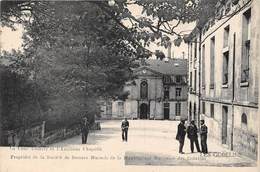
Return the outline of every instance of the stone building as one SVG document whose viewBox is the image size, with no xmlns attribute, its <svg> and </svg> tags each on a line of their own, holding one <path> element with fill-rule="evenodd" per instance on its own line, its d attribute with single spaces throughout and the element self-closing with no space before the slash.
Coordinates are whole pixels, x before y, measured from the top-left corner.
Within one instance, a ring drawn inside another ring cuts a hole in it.
<svg viewBox="0 0 260 172">
<path fill-rule="evenodd" d="M 257 159 L 258 131 L 258 97 L 259 93 L 258 68 L 259 56 L 260 10 L 260 1 L 256 0 L 228 0 L 223 4 L 218 4 L 216 8 L 216 15 L 215 19 L 211 19 L 202 27 L 196 27 L 189 36 L 188 47 L 189 57 L 189 94 L 188 102 L 189 120 L 194 118 L 199 125 L 199 119 L 205 119 L 207 125 L 209 129 L 209 134 L 219 142 L 230 149 Z"/>
<path fill-rule="evenodd" d="M 187 84 L 187 60 L 181 59 L 167 59 L 165 60 L 153 60 L 151 59 L 140 62 L 140 67 L 134 70 L 134 74 L 136 78 L 133 83 L 132 81 L 125 84 L 124 90 L 130 92 L 128 97 L 125 101 L 121 101 L 103 102 L 104 105 L 102 109 L 103 113 L 102 117 L 109 118 L 108 112 L 111 113 L 111 118 L 123 118 L 125 117 L 133 119 L 163 119 L 178 120 L 181 118 L 187 118 L 187 93 L 188 89 Z"/>
</svg>

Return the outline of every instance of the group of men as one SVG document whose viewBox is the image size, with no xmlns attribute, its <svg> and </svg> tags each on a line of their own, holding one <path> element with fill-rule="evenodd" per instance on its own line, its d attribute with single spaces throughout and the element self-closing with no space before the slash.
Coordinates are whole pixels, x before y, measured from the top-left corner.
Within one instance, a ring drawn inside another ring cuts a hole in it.
<svg viewBox="0 0 260 172">
<path fill-rule="evenodd" d="M 185 125 L 185 120 L 181 120 L 180 124 L 178 125 L 178 129 L 176 137 L 176 140 L 180 141 L 179 142 L 179 152 L 180 154 L 184 154 L 183 149 L 186 133 L 187 133 L 187 136 L 190 140 L 190 147 L 192 154 L 194 151 L 194 142 L 198 153 L 199 152 L 206 154 L 208 153 L 207 144 L 207 136 L 208 130 L 204 120 L 199 121 L 201 122 L 200 134 L 201 144 L 201 150 L 200 148 L 198 138 L 198 130 L 196 125 L 195 124 L 194 120 L 191 121 L 189 126 L 187 128 Z"/>
<path fill-rule="evenodd" d="M 196 125 L 195 124 L 194 120 L 191 121 L 189 126 L 187 128 L 185 125 L 185 120 L 181 120 L 179 126 L 178 124 L 178 128 L 176 138 L 179 142 L 179 153 L 183 154 L 183 148 L 186 134 L 187 132 L 187 136 L 190 140 L 190 147 L 192 154 L 194 151 L 194 144 L 195 144 L 197 151 L 205 154 L 208 153 L 207 144 L 207 136 L 208 130 L 204 120 L 201 120 L 200 136 L 201 142 L 201 150 L 200 148 L 198 138 L 198 129 Z M 88 122 L 87 118 L 83 118 L 81 124 L 82 140 L 82 144 L 86 144 L 87 143 L 87 139 L 90 127 L 90 123 Z M 129 123 L 126 117 L 122 122 L 121 124 L 122 136 L 122 141 L 128 142 L 127 141 L 128 137 L 128 133 Z"/>
</svg>

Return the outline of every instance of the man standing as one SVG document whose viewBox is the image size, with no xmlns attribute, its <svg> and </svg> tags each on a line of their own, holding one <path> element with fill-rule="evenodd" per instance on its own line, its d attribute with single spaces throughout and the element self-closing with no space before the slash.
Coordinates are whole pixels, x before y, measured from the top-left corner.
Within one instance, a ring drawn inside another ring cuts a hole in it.
<svg viewBox="0 0 260 172">
<path fill-rule="evenodd" d="M 201 140 L 202 153 L 206 154 L 208 153 L 207 144 L 207 137 L 208 129 L 206 125 L 205 126 L 205 121 L 203 120 L 201 120 L 201 128 L 200 132 Z"/>
<path fill-rule="evenodd" d="M 82 139 L 82 144 L 86 144 L 87 143 L 87 139 L 89 131 L 90 125 L 87 118 L 85 117 L 84 117 L 81 123 L 81 127 Z"/>
<path fill-rule="evenodd" d="M 196 127 L 195 123 L 193 119 L 190 123 L 190 124 L 187 129 L 187 133 L 188 137 L 190 140 L 190 147 L 192 154 L 194 151 L 194 143 L 195 143 L 197 151 L 198 152 L 200 152 L 200 149 L 198 141 L 197 129 L 197 125 Z"/>
<path fill-rule="evenodd" d="M 186 128 L 184 124 L 185 124 L 185 120 L 182 119 L 178 126 L 177 134 L 176 136 L 176 140 L 180 141 L 179 142 L 179 152 L 180 154 L 184 154 L 183 149 L 185 138 L 186 132 Z"/>
<path fill-rule="evenodd" d="M 122 132 L 122 140 L 127 142 L 128 135 L 129 121 L 128 123 L 127 118 L 125 118 L 122 122 L 121 126 Z"/>
</svg>

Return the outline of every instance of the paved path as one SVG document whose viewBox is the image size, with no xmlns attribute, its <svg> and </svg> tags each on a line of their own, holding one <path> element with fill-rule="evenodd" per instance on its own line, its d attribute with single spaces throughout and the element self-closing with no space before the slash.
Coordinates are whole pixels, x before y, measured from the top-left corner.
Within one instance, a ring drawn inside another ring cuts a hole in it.
<svg viewBox="0 0 260 172">
<path fill-rule="evenodd" d="M 145 165 L 168 166 L 238 166 L 236 167 L 245 166 L 256 166 L 256 162 L 248 158 L 239 155 L 222 147 L 212 140 L 208 139 L 209 154 L 205 156 L 199 153 L 190 154 L 189 141 L 186 137 L 185 141 L 184 150 L 185 154 L 182 155 L 178 154 L 178 142 L 175 140 L 176 130 L 178 123 L 177 121 L 132 120 L 130 120 L 129 139 L 127 143 L 121 141 L 121 132 L 120 127 L 121 121 L 114 121 L 105 121 L 101 122 L 101 130 L 90 133 L 87 145 L 81 145 L 81 137 L 77 136 L 51 145 L 49 146 L 68 147 L 80 147 L 85 150 L 88 150 L 87 155 L 88 153 L 90 159 L 105 160 L 113 155 L 116 161 L 108 161 L 111 166 L 111 163 L 117 165 L 130 165 L 134 166 Z"/>
</svg>

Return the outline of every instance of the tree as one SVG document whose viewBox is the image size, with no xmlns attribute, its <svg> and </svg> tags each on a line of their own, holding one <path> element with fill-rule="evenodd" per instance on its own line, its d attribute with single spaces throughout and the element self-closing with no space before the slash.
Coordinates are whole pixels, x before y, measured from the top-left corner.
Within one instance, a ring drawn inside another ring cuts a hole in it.
<svg viewBox="0 0 260 172">
<path fill-rule="evenodd" d="M 1 80 L 1 86 L 0 90 L 1 92 L 2 110 L 1 108 L 3 114 L 2 119 L 4 121 L 3 126 L 4 129 L 12 130 L 20 128 L 24 130 L 28 127 L 34 122 L 39 121 L 42 117 L 38 112 L 33 92 L 33 83 L 27 78 L 23 75 L 20 75 L 12 71 L 6 67 L 3 67 L 2 75 Z M 41 89 L 37 91 L 41 98 L 40 102 L 43 108 L 44 106 L 44 100 L 45 96 Z"/>
<path fill-rule="evenodd" d="M 41 2 L 33 5 L 36 9 L 45 9 L 38 13 L 32 12 L 33 19 L 27 22 L 25 26 L 26 32 L 24 35 L 24 55 L 21 61 L 15 59 L 20 56 L 14 53 L 14 59 L 13 66 L 17 71 L 21 70 L 22 64 L 26 64 L 21 73 L 27 73 L 35 84 L 36 91 L 40 87 L 47 95 L 47 105 L 49 110 L 45 118 L 52 119 L 53 124 L 57 122 L 61 125 L 69 125 L 68 123 L 74 122 L 83 113 L 87 113 L 90 119 L 94 114 L 98 113 L 96 102 L 97 97 L 116 97 L 120 92 L 125 82 L 131 78 L 131 73 L 132 61 L 134 61 L 135 47 L 141 47 L 132 37 L 133 30 L 129 30 L 116 22 L 108 14 L 103 12 L 101 8 L 88 2 Z M 38 99 L 39 95 L 35 91 L 35 97 Z"/>
<path fill-rule="evenodd" d="M 34 96 L 37 101 L 41 98 L 36 91 L 40 88 L 48 95 L 49 109 L 58 113 L 60 117 L 56 120 L 62 120 L 63 114 L 69 114 L 65 119 L 75 119 L 73 115 L 83 112 L 90 114 L 95 113 L 95 108 L 89 112 L 85 110 L 96 106 L 92 104 L 98 97 L 125 97 L 118 93 L 126 81 L 132 78 L 131 69 L 136 58 L 148 58 L 152 53 L 144 47 L 151 41 L 161 41 L 160 45 L 167 47 L 170 40 L 169 35 L 176 35 L 175 45 L 179 45 L 184 36 L 183 34 L 175 32 L 175 28 L 181 23 L 187 23 L 197 21 L 198 25 L 203 25 L 207 19 L 215 14 L 212 9 L 219 3 L 223 3 L 223 0 L 213 1 L 215 0 L 186 0 L 182 1 L 178 0 L 152 1 L 134 1 L 118 0 L 114 6 L 109 6 L 106 1 L 82 1 L 78 2 L 40 1 L 1 1 L 1 25 L 15 28 L 15 23 L 22 23 L 25 27 L 26 32 L 24 35 L 24 52 L 22 57 L 13 64 L 16 70 L 28 75 L 34 81 Z M 143 17 L 137 18 L 132 15 L 128 8 L 132 4 L 140 5 L 143 9 Z M 126 27 L 123 22 L 124 19 L 130 21 L 131 25 Z M 37 102 L 40 113 L 43 108 Z M 206 16 L 205 19 L 200 16 Z M 20 57 L 20 55 L 14 55 Z"/>
</svg>

